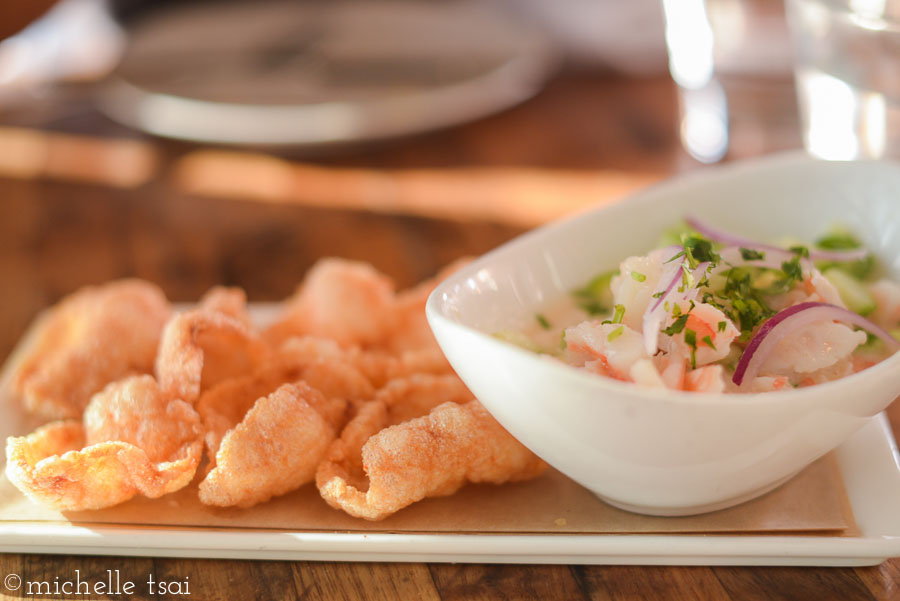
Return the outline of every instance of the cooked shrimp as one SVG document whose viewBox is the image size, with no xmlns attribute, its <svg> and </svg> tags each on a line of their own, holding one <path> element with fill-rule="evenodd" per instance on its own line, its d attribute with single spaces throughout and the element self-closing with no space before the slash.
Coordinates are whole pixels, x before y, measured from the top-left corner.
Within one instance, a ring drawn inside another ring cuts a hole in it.
<svg viewBox="0 0 900 601">
<path fill-rule="evenodd" d="M 666 340 L 664 335 L 661 345 L 667 352 L 685 357 L 689 356 L 694 351 L 694 365 L 699 366 L 706 365 L 725 358 L 731 352 L 731 345 L 736 337 L 740 335 L 740 331 L 734 324 L 721 310 L 707 303 L 695 304 L 691 310 L 686 304 L 682 310 L 688 315 L 683 330 Z M 696 339 L 696 350 L 686 343 L 685 337 L 688 330 L 693 331 Z"/>
<path fill-rule="evenodd" d="M 650 388 L 666 388 L 668 387 L 651 359 L 639 359 L 631 365 L 629 372 L 630 379 L 635 383 Z"/>
<path fill-rule="evenodd" d="M 812 268 L 805 276 L 801 283 L 791 291 L 780 295 L 774 296 L 769 299 L 769 305 L 773 310 L 778 311 L 803 302 L 824 302 L 847 308 L 835 287 L 818 269 Z"/>
<path fill-rule="evenodd" d="M 720 365 L 709 365 L 686 372 L 684 379 L 684 389 L 690 391 L 700 392 L 721 393 L 725 391 L 724 368 Z"/>
<path fill-rule="evenodd" d="M 804 326 L 778 343 L 760 367 L 759 373 L 763 375 L 791 375 L 795 373 L 808 374 L 833 365 L 847 357 L 861 344 L 865 343 L 867 338 L 866 333 L 862 331 L 856 331 L 845 325 L 833 322 L 815 323 Z"/>
<path fill-rule="evenodd" d="M 629 374 L 632 366 L 637 360 L 649 358 L 644 347 L 642 335 L 629 327 L 621 324 L 604 324 L 594 321 L 582 323 L 565 331 L 566 349 L 569 358 L 568 362 L 595 372 L 622 380 L 630 380 Z"/>
<path fill-rule="evenodd" d="M 756 378 L 750 383 L 749 392 L 768 392 L 786 389 L 791 387 L 790 379 L 786 376 L 761 376 Z"/>
<path fill-rule="evenodd" d="M 626 259 L 620 264 L 619 274 L 613 277 L 610 283 L 610 288 L 613 295 L 614 302 L 625 307 L 623 323 L 634 330 L 641 330 L 644 313 L 651 301 L 660 279 L 664 262 L 671 258 L 671 249 L 660 249 L 652 252 L 645 256 L 633 256 Z"/>
</svg>

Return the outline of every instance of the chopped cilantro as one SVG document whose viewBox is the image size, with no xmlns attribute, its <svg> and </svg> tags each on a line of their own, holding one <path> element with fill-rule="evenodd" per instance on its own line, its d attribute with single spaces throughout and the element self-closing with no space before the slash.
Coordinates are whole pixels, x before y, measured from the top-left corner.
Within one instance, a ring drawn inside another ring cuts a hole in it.
<svg viewBox="0 0 900 601">
<path fill-rule="evenodd" d="M 873 255 L 869 254 L 864 258 L 859 260 L 846 262 L 824 261 L 817 262 L 816 266 L 823 272 L 831 267 L 838 266 L 847 273 L 861 280 L 868 278 L 877 269 L 877 263 Z M 848 231 L 840 229 L 836 229 L 827 235 L 815 241 L 815 247 L 827 250 L 850 250 L 859 248 L 863 245 L 853 234 Z"/>
<path fill-rule="evenodd" d="M 760 251 L 752 249 L 741 247 L 740 252 L 742 257 L 745 261 L 764 260 L 765 258 L 765 252 Z"/>
<path fill-rule="evenodd" d="M 687 322 L 689 315 L 685 314 L 679 317 L 669 326 L 663 329 L 662 332 L 667 335 L 673 336 L 683 331 Z"/>
<path fill-rule="evenodd" d="M 661 292 L 654 293 L 651 298 L 658 299 L 665 295 L 665 291 L 659 291 Z"/>
<path fill-rule="evenodd" d="M 684 335 L 685 343 L 691 347 L 691 368 L 696 370 L 696 355 L 697 345 L 696 332 L 691 329 L 686 329 Z"/>
<path fill-rule="evenodd" d="M 708 346 L 714 350 L 716 350 L 716 348 L 714 344 L 710 335 L 707 335 L 702 338 L 702 342 L 706 343 Z"/>
<path fill-rule="evenodd" d="M 724 273 L 726 279 L 723 289 L 716 295 L 727 303 L 722 304 L 707 295 L 704 296 L 704 301 L 714 305 L 724 312 L 726 316 L 737 324 L 741 331 L 741 340 L 745 341 L 750 339 L 753 329 L 761 322 L 775 313 L 765 302 L 762 297 L 765 291 L 757 289 L 752 286 L 752 273 L 750 268 L 740 267 L 732 267 Z"/>
<path fill-rule="evenodd" d="M 638 272 L 632 271 L 631 274 L 632 279 L 638 282 L 644 282 L 646 279 L 646 275 L 643 274 Z"/>
<path fill-rule="evenodd" d="M 535 316 L 537 322 L 544 330 L 548 330 L 552 328 L 552 325 L 548 319 L 543 314 L 538 313 Z"/>
<path fill-rule="evenodd" d="M 624 326 L 620 326 L 611 331 L 607 337 L 608 342 L 612 342 L 623 334 L 624 330 Z"/>
<path fill-rule="evenodd" d="M 848 250 L 860 248 L 862 246 L 859 240 L 849 231 L 841 229 L 834 229 L 832 232 L 816 240 L 815 244 L 818 248 L 830 250 Z"/>
<path fill-rule="evenodd" d="M 791 284 L 796 281 L 797 282 L 802 280 L 802 267 L 799 260 L 799 255 L 788 261 L 782 262 L 782 271 L 784 272 Z"/>
<path fill-rule="evenodd" d="M 610 320 L 605 320 L 600 323 L 604 324 L 616 324 L 621 323 L 625 313 L 625 306 L 621 304 L 616 304 L 614 307 L 614 314 Z"/>
<path fill-rule="evenodd" d="M 720 333 L 725 331 L 727 327 L 727 322 L 725 321 L 719 321 L 717 325 L 718 332 L 720 332 Z"/>
<path fill-rule="evenodd" d="M 720 255 L 714 250 L 713 243 L 709 240 L 697 234 L 684 234 L 682 237 L 682 245 L 685 249 L 687 262 L 691 269 L 695 269 L 699 263 L 704 262 L 718 263 L 721 259 Z"/>
</svg>

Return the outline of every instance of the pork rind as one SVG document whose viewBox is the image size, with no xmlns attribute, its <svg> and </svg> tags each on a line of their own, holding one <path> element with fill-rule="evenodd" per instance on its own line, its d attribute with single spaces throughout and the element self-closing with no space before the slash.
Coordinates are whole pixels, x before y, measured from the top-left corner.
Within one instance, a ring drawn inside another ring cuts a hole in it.
<svg viewBox="0 0 900 601">
<path fill-rule="evenodd" d="M 287 301 L 284 313 L 279 320 L 265 332 L 265 338 L 275 346 L 294 336 L 310 336 L 328 338 L 343 346 L 372 345 L 384 339 L 394 328 L 394 287 L 391 280 L 367 264 L 336 258 L 322 259 L 311 268 L 293 297 Z"/>
<path fill-rule="evenodd" d="M 210 505 L 248 507 L 293 490 L 314 479 L 316 468 L 335 436 L 343 414 L 343 402 L 339 399 L 328 399 L 319 391 L 302 382 L 281 385 L 275 392 L 257 400 L 238 424 L 226 432 L 214 454 L 215 465 L 199 486 L 200 501 Z M 257 385 L 263 386 L 263 382 L 254 382 L 241 391 L 249 394 Z"/>
<path fill-rule="evenodd" d="M 258 366 L 262 365 L 268 356 L 268 349 L 257 334 L 240 318 L 218 310 L 202 307 L 173 317 L 165 326 L 156 361 L 156 369 L 158 380 L 164 391 L 173 398 L 179 398 L 191 403 L 195 402 L 202 391 L 228 379 L 253 372 Z"/>
<path fill-rule="evenodd" d="M 336 436 L 346 421 L 347 400 L 371 399 L 374 389 L 366 378 L 351 365 L 321 358 L 280 355 L 272 365 L 251 375 L 226 381 L 214 387 L 202 395 L 197 406 L 206 427 L 206 441 L 211 470 L 200 486 L 200 501 L 210 505 L 247 507 L 292 490 L 311 481 L 327 446 Z M 283 469 L 271 470 L 266 462 L 277 462 Z M 282 436 L 291 438 L 283 444 L 275 440 Z M 253 458 L 265 455 L 265 461 Z"/>
<path fill-rule="evenodd" d="M 442 496 L 452 494 L 467 482 L 501 483 L 529 479 L 541 474 L 547 466 L 504 430 L 476 400 L 462 405 L 450 402 L 438 406 L 427 415 L 380 430 L 389 418 L 384 402 L 373 401 L 362 408 L 329 450 L 328 455 L 317 471 L 316 482 L 322 497 L 332 506 L 354 516 L 370 520 L 380 520 L 405 507 L 428 496 Z M 361 447 L 361 462 L 355 457 L 360 442 L 375 432 Z"/>
<path fill-rule="evenodd" d="M 440 349 L 428 349 L 407 351 L 395 355 L 383 350 L 373 349 L 364 349 L 358 346 L 342 347 L 330 339 L 307 336 L 290 338 L 281 345 L 277 354 L 285 360 L 295 363 L 309 363 L 317 359 L 336 364 L 343 364 L 352 366 L 365 376 L 375 388 L 380 388 L 392 380 L 421 373 L 432 374 L 449 374 L 453 371 Z"/>
<path fill-rule="evenodd" d="M 153 284 L 138 280 L 122 280 L 100 286 L 83 289 L 64 299 L 41 320 L 34 344 L 22 360 L 14 376 L 13 386 L 28 411 L 46 419 L 80 418 L 92 395 L 113 381 L 132 374 L 151 373 L 162 330 L 171 313 L 170 306 L 161 290 Z"/>
<path fill-rule="evenodd" d="M 396 424 L 425 415 L 437 406 L 447 402 L 463 404 L 475 398 L 462 381 L 454 374 L 437 375 L 420 373 L 390 381 L 375 394 L 375 400 L 384 403 L 388 413 L 388 423 Z"/>
<path fill-rule="evenodd" d="M 425 308 L 428 297 L 440 282 L 470 262 L 471 258 L 464 258 L 456 261 L 442 269 L 437 275 L 397 294 L 394 301 L 393 312 L 394 316 L 393 329 L 388 336 L 380 341 L 379 346 L 385 350 L 396 356 L 427 353 L 443 357 L 440 349 L 427 321 Z"/>
<path fill-rule="evenodd" d="M 249 329 L 253 330 L 254 324 L 247 308 L 247 299 L 245 291 L 238 287 L 215 286 L 205 293 L 201 299 L 197 308 L 204 311 L 213 311 L 223 313 L 240 321 Z"/>
<path fill-rule="evenodd" d="M 124 502 L 137 494 L 155 498 L 186 486 L 193 478 L 202 454 L 202 430 L 199 417 L 189 404 L 179 400 L 169 400 L 151 376 L 136 376 L 112 383 L 93 397 L 84 414 L 83 421 L 70 420 L 51 423 L 24 437 L 9 437 L 6 448 L 7 459 L 6 474 L 11 482 L 33 500 L 59 510 L 80 510 L 104 508 Z"/>
</svg>

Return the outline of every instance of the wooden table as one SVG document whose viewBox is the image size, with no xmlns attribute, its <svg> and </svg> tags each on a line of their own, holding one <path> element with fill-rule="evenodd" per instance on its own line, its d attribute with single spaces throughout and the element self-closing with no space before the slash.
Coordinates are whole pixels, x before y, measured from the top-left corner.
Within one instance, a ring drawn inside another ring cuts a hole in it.
<svg viewBox="0 0 900 601">
<path fill-rule="evenodd" d="M 308 266 L 321 256 L 340 255 L 368 260 L 403 286 L 414 283 L 456 257 L 484 252 L 526 230 L 533 222 L 570 210 L 599 190 L 599 201 L 696 165 L 681 152 L 677 139 L 675 90 L 666 76 L 633 79 L 604 73 L 574 72 L 558 76 L 540 96 L 511 111 L 448 131 L 308 160 L 298 153 L 221 154 L 227 151 L 143 137 L 110 123 L 94 111 L 85 90 L 71 89 L 2 114 L 0 133 L 0 273 L 4 284 L 0 317 L 0 357 L 5 357 L 37 312 L 82 285 L 133 275 L 158 282 L 174 301 L 194 300 L 214 283 L 241 285 L 256 302 L 288 296 Z M 97 581 L 109 568 L 132 580 L 188 581 L 194 599 L 731 599 L 900 600 L 900 559 L 869 568 L 620 567 L 338 563 L 19 555 L 0 555 L 0 576 L 14 573 L 32 581 L 75 576 Z M 543 199 L 536 212 L 505 201 L 484 182 L 499 174 L 512 198 L 530 184 L 571 191 L 570 201 Z M 474 192 L 499 205 L 488 210 L 476 203 L 453 204 L 442 191 L 449 176 L 476 181 Z M 366 183 L 386 181 L 402 192 L 403 203 L 387 194 L 371 196 Z M 889 411 L 895 434 L 900 434 L 900 405 Z M 20 598 L 0 588 L 0 598 Z M 151 598 L 144 589 L 129 598 Z M 227 190 L 215 185 L 228 176 Z M 342 190 L 348 180 L 359 184 Z"/>
</svg>

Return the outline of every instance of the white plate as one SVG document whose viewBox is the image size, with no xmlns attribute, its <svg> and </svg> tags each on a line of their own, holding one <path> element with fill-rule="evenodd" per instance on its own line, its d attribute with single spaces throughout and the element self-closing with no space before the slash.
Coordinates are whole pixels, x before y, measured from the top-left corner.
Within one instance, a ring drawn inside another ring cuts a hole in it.
<svg viewBox="0 0 900 601">
<path fill-rule="evenodd" d="M 54 522 L 0 522 L 0 552 L 298 560 L 414 562 L 705 565 L 792 565 L 847 566 L 874 565 L 900 554 L 900 459 L 886 418 L 881 413 L 835 452 L 861 533 L 859 537 L 786 536 L 780 535 L 563 535 L 403 534 L 348 532 L 307 532 L 268 530 L 154 527 L 135 525 L 86 526 Z M 9 407 L 0 408 L 0 432 L 5 438 L 13 429 Z"/>
</svg>

